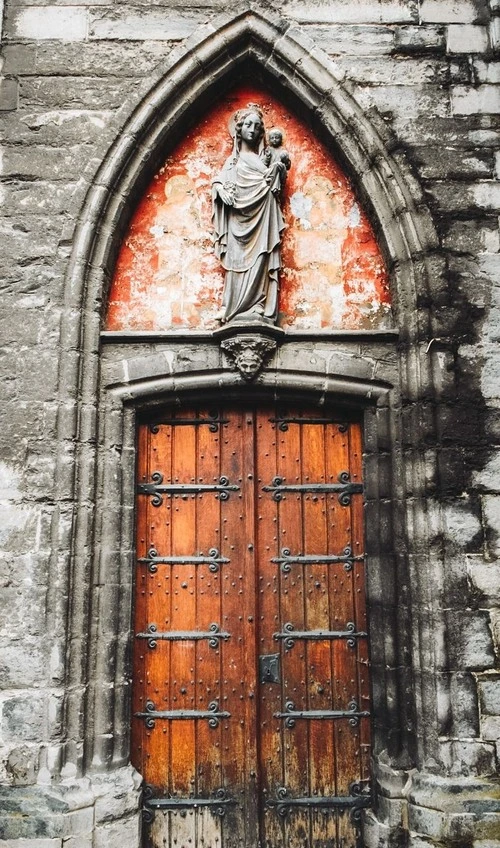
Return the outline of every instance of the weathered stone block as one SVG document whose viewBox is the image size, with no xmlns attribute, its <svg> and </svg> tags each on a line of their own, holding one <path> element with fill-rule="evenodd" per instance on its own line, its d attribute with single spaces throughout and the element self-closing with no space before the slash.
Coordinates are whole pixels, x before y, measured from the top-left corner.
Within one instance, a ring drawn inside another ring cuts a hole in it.
<svg viewBox="0 0 500 848">
<path fill-rule="evenodd" d="M 119 108 L 123 103 L 124 98 L 123 89 L 123 81 L 118 78 L 99 78 L 68 75 L 64 77 L 26 77 L 21 80 L 20 89 L 20 102 L 23 108 L 33 109 L 39 107 L 46 110 L 72 110 L 109 111 Z M 130 95 L 141 86 L 142 80 L 129 80 L 126 94 Z"/>
<path fill-rule="evenodd" d="M 472 589 L 489 603 L 500 604 L 500 562 L 486 562 L 482 556 L 474 557 L 468 556 L 468 574 Z"/>
<path fill-rule="evenodd" d="M 468 737 L 477 737 L 479 733 L 479 714 L 476 682 L 472 674 L 459 673 L 453 674 L 441 674 L 437 680 L 437 698 L 440 723 L 439 736 Z"/>
<path fill-rule="evenodd" d="M 2 632 L 5 637 L 13 632 L 26 633 L 27 629 L 31 636 L 43 634 L 45 626 L 47 587 L 42 585 L 30 587 L 30 614 L 29 625 L 26 620 L 26 596 L 22 586 L 3 589 L 0 600 L 0 610 L 2 614 Z M 31 542 L 29 537 L 25 540 L 29 546 Z"/>
<path fill-rule="evenodd" d="M 426 83 L 445 83 L 448 71 L 445 64 L 431 57 L 423 58 L 415 58 L 409 68 L 407 58 L 365 57 L 362 63 L 353 63 L 351 57 L 339 58 L 335 61 L 335 67 L 342 73 L 342 78 L 351 80 L 361 85 L 392 85 L 419 86 Z"/>
<path fill-rule="evenodd" d="M 36 52 L 33 45 L 29 45 L 17 44 L 13 45 L 5 44 L 2 49 L 3 61 L 3 72 L 8 75 L 15 75 L 32 74 L 36 72 L 35 62 L 36 58 Z"/>
<path fill-rule="evenodd" d="M 29 742 L 44 739 L 46 724 L 46 698 L 44 693 L 36 690 L 28 690 L 22 694 L 5 695 L 0 703 L 1 713 L 1 736 L 6 741 L 22 741 Z"/>
<path fill-rule="evenodd" d="M 36 839 L 38 838 L 24 838 L 18 839 L 14 838 L 1 841 L 2 848 L 62 848 L 63 844 L 61 838 Z"/>
<path fill-rule="evenodd" d="M 420 21 L 424 23 L 429 22 L 456 23 L 480 23 L 487 22 L 488 18 L 488 13 L 485 5 L 474 0 L 421 0 L 420 9 Z"/>
<path fill-rule="evenodd" d="M 389 798 L 378 795 L 377 809 L 378 817 L 391 828 L 400 827 L 406 821 L 407 811 L 407 804 L 406 799 L 400 798 Z"/>
<path fill-rule="evenodd" d="M 483 59 L 476 58 L 474 61 L 474 76 L 478 82 L 492 83 L 497 86 L 500 82 L 500 68 L 498 62 L 487 62 Z"/>
<path fill-rule="evenodd" d="M 444 534 L 448 539 L 451 544 L 463 548 L 470 548 L 482 540 L 482 528 L 479 511 L 478 501 L 472 502 L 467 499 L 463 502 L 457 501 L 443 505 Z"/>
<path fill-rule="evenodd" d="M 416 151 L 416 160 L 419 166 L 419 172 L 422 178 L 429 180 L 438 179 L 464 179 L 472 182 L 478 179 L 492 178 L 494 173 L 494 155 L 492 150 L 488 150 L 464 153 L 462 157 L 457 157 L 456 148 L 448 149 L 441 147 L 438 150 L 421 146 Z"/>
<path fill-rule="evenodd" d="M 500 716 L 500 676 L 495 675 L 484 679 L 480 679 L 478 684 L 481 709 L 484 714 Z"/>
<path fill-rule="evenodd" d="M 473 477 L 473 481 L 479 490 L 489 492 L 500 493 L 500 450 L 491 451 L 490 457 L 482 469 L 474 473 Z"/>
<path fill-rule="evenodd" d="M 14 10 L 7 16 L 6 29 L 7 34 L 16 38 L 40 40 L 47 39 L 60 39 L 64 41 L 81 41 L 87 37 L 88 23 L 88 10 L 83 6 L 64 7 L 58 6 L 42 5 Z"/>
<path fill-rule="evenodd" d="M 493 181 L 485 181 L 470 187 L 470 198 L 478 208 L 487 210 L 496 211 L 500 210 L 500 183 Z"/>
<path fill-rule="evenodd" d="M 489 555 L 493 558 L 500 558 L 500 496 L 496 495 L 483 495 L 481 499 L 482 503 L 483 519 L 488 550 Z"/>
<path fill-rule="evenodd" d="M 71 68 L 71 75 L 124 77 L 131 78 L 142 76 L 152 77 L 155 68 L 165 61 L 171 51 L 171 46 L 160 41 L 139 41 L 134 40 L 130 44 L 125 41 L 99 41 L 57 44 L 57 49 L 51 44 L 43 42 L 37 45 L 36 58 L 36 72 L 41 75 L 67 74 Z M 101 5 L 108 5 L 107 0 Z"/>
<path fill-rule="evenodd" d="M 18 107 L 18 98 L 19 90 L 18 80 L 4 77 L 0 79 L 0 111 L 5 112 L 16 110 Z"/>
<path fill-rule="evenodd" d="M 141 832 L 139 815 L 136 815 L 131 818 L 105 825 L 97 826 L 95 830 L 94 841 L 94 848 L 121 848 L 125 845 L 129 848 L 139 848 L 140 844 L 140 832 Z"/>
<path fill-rule="evenodd" d="M 42 146 L 33 149 L 28 153 L 14 145 L 4 146 L 4 161 L 3 172 L 5 176 L 26 180 L 61 180 L 65 182 L 77 179 L 93 153 L 91 147 L 85 144 L 66 150 Z M 59 222 L 59 229 L 64 225 L 62 218 L 58 223 L 57 218 L 50 222 L 51 231 Z M 25 223 L 20 221 L 17 226 L 20 231 L 23 226 L 29 226 L 30 220 Z M 43 233 L 38 233 L 38 239 L 43 239 Z"/>
<path fill-rule="evenodd" d="M 489 614 L 482 610 L 473 611 L 467 610 L 449 610 L 445 614 L 446 623 L 448 632 L 448 650 L 450 667 L 454 669 L 485 669 L 493 667 L 495 662 L 491 633 L 489 626 Z"/>
<path fill-rule="evenodd" d="M 471 469 L 473 465 L 473 455 L 475 461 L 478 462 L 479 458 L 473 447 L 443 447 L 440 451 L 438 457 L 438 465 L 440 484 L 442 492 L 450 496 L 459 496 L 463 491 L 467 489 L 471 481 Z"/>
<path fill-rule="evenodd" d="M 200 14 L 193 13 L 175 14 L 171 11 L 167 14 L 162 10 L 148 8 L 138 12 L 123 7 L 117 11 L 95 9 L 90 11 L 89 35 L 91 39 L 159 40 L 172 41 L 178 41 L 190 36 L 197 25 L 202 23 L 203 19 Z"/>
<path fill-rule="evenodd" d="M 114 112 L 105 110 L 65 109 L 53 109 L 41 112 L 36 109 L 32 111 L 19 110 L 4 118 L 2 127 L 5 144 L 23 144 L 26 157 L 30 157 L 29 146 L 46 146 L 58 148 L 77 146 L 83 139 L 86 145 L 103 142 L 107 125 L 112 118 Z M 24 183 L 20 187 L 30 191 L 33 209 L 26 208 L 27 214 L 40 208 L 39 201 L 39 194 L 46 195 L 46 184 L 37 184 L 35 188 Z M 60 192 L 64 187 L 64 182 L 70 178 L 65 172 L 62 184 L 56 183 L 51 186 L 52 192 Z M 59 210 L 55 204 L 49 208 L 55 213 Z M 36 155 L 36 148 L 30 152 Z M 10 183 L 8 195 L 12 189 Z M 74 187 L 70 184 L 69 191 Z"/>
<path fill-rule="evenodd" d="M 481 720 L 481 737 L 486 741 L 494 742 L 497 746 L 500 744 L 500 716 L 484 716 Z"/>
<path fill-rule="evenodd" d="M 360 103 L 366 108 L 375 107 L 378 111 L 391 117 L 398 115 L 406 120 L 419 116 L 426 115 L 431 107 L 435 116 L 445 118 L 449 111 L 449 101 L 448 94 L 444 92 L 442 88 L 432 84 L 425 84 L 418 87 L 404 86 L 376 86 L 360 90 L 358 96 Z"/>
<path fill-rule="evenodd" d="M 428 52 L 435 53 L 444 52 L 445 44 L 445 28 L 441 26 L 431 25 L 419 26 L 401 26 L 394 30 L 394 39 L 395 51 L 410 55 L 416 53 L 418 54 Z"/>
<path fill-rule="evenodd" d="M 465 25 L 451 25 L 448 27 L 447 44 L 447 51 L 450 53 L 462 53 L 469 54 L 486 52 L 489 48 L 489 43 L 488 30 L 486 26 Z"/>
<path fill-rule="evenodd" d="M 17 639 L 9 644 L 5 635 L 0 646 L 0 678 L 5 688 L 16 687 L 29 687 L 42 684 L 47 682 L 47 658 L 48 652 L 46 643 L 40 645 L 40 640 L 35 637 L 26 637 L 21 644 Z M 22 568 L 22 563 L 18 566 Z"/>
<path fill-rule="evenodd" d="M 478 217 L 473 220 L 448 220 L 444 223 L 443 246 L 452 252 L 475 254 L 487 252 L 496 254 L 500 249 L 500 236 L 496 220 L 487 218 L 482 219 Z"/>
<path fill-rule="evenodd" d="M 301 22 L 315 21 L 319 22 L 375 24 L 380 23 L 413 22 L 418 24 L 418 9 L 416 0 L 360 0 L 338 0 L 334 4 L 326 0 L 318 0 L 313 6 L 306 0 L 289 0 L 284 5 L 283 11 L 288 15 Z"/>
<path fill-rule="evenodd" d="M 425 146 L 432 146 L 439 137 L 441 144 L 453 147 L 459 150 L 486 147 L 496 147 L 497 141 L 496 131 L 487 128 L 483 129 L 479 128 L 467 120 L 458 120 L 452 116 L 438 117 L 434 116 L 423 121 L 413 116 L 398 115 L 394 113 L 391 124 L 393 130 L 401 141 L 414 147 Z"/>
<path fill-rule="evenodd" d="M 63 841 L 63 848 L 93 848 L 93 834 L 79 834 L 78 836 L 65 838 Z"/>
<path fill-rule="evenodd" d="M 27 786 L 35 783 L 38 760 L 38 746 L 34 745 L 24 745 L 19 747 L 15 747 L 11 749 L 6 761 L 5 767 L 9 781 L 14 786 Z"/>
<path fill-rule="evenodd" d="M 485 114 L 500 114 L 500 89 L 496 86 L 489 84 L 484 84 L 474 88 L 463 86 L 455 86 L 451 92 L 451 101 L 453 114 L 459 116 L 464 115 Z"/>
<path fill-rule="evenodd" d="M 422 837 L 413 833 L 409 833 L 407 844 L 408 848 L 432 848 L 436 844 L 429 839 Z"/>
<path fill-rule="evenodd" d="M 408 825 L 410 830 L 422 835 L 434 838 L 439 839 L 442 834 L 444 826 L 445 816 L 443 812 L 439 810 L 416 806 L 410 803 L 408 806 Z"/>
<path fill-rule="evenodd" d="M 335 24 L 324 26 L 316 26 L 311 24 L 306 30 L 308 35 L 319 47 L 332 56 L 342 55 L 346 54 L 350 56 L 384 55 L 390 53 L 393 47 L 395 32 L 384 26 L 342 25 Z"/>
<path fill-rule="evenodd" d="M 445 841 L 454 845 L 461 845 L 470 842 L 474 834 L 475 829 L 476 817 L 471 813 L 453 813 L 447 815 L 443 835 Z"/>
<path fill-rule="evenodd" d="M 142 781 L 139 775 L 130 773 L 126 775 L 120 774 L 108 778 L 107 785 L 103 781 L 102 785 L 95 783 L 95 790 L 97 794 L 95 805 L 95 823 L 103 825 L 113 820 L 124 819 L 137 812 L 139 802 L 140 788 Z"/>
<path fill-rule="evenodd" d="M 442 742 L 440 747 L 444 764 L 450 775 L 465 777 L 479 775 L 486 777 L 494 776 L 496 772 L 496 755 L 495 746 L 490 743 L 464 740 L 460 741 Z"/>
</svg>

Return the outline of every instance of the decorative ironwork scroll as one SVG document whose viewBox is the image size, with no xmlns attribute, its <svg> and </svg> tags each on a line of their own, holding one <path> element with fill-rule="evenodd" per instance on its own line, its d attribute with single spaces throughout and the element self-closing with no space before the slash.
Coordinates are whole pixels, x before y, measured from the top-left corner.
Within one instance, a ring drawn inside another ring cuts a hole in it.
<svg viewBox="0 0 500 848">
<path fill-rule="evenodd" d="M 163 475 L 157 471 L 152 473 L 150 483 L 142 483 L 138 484 L 137 489 L 138 493 L 152 496 L 151 504 L 154 506 L 160 506 L 163 502 L 162 494 L 169 496 L 195 494 L 214 492 L 221 501 L 228 500 L 230 491 L 239 491 L 240 487 L 234 484 L 230 484 L 229 479 L 225 476 L 220 476 L 218 484 L 186 483 L 175 483 L 163 484 Z"/>
<path fill-rule="evenodd" d="M 338 476 L 339 483 L 315 483 L 293 484 L 286 484 L 283 477 L 278 476 L 274 477 L 271 485 L 263 487 L 263 491 L 272 492 L 274 501 L 281 501 L 285 493 L 292 492 L 303 494 L 311 493 L 320 495 L 337 493 L 339 502 L 342 506 L 348 506 L 351 501 L 351 494 L 363 493 L 363 484 L 351 482 L 349 472 L 343 471 Z"/>
</svg>

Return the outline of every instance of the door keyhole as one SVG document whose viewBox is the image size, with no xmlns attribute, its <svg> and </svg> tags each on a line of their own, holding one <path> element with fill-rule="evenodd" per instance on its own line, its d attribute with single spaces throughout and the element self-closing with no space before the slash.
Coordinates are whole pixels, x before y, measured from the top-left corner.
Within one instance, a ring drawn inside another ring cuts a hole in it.
<svg viewBox="0 0 500 848">
<path fill-rule="evenodd" d="M 280 683 L 280 655 L 278 654 L 259 655 L 259 679 L 261 683 Z"/>
</svg>

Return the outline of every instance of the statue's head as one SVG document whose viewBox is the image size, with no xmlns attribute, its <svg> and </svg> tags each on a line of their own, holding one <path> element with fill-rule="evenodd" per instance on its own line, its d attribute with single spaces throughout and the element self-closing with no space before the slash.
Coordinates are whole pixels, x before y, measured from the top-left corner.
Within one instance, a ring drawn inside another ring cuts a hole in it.
<svg viewBox="0 0 500 848">
<path fill-rule="evenodd" d="M 255 376 L 262 366 L 262 355 L 255 350 L 249 347 L 245 347 L 237 355 L 235 362 L 244 379 L 251 379 Z"/>
<path fill-rule="evenodd" d="M 277 128 L 273 128 L 269 130 L 268 137 L 269 145 L 273 147 L 278 147 L 282 145 L 283 139 L 283 134 L 281 130 Z"/>
<path fill-rule="evenodd" d="M 235 136 L 238 147 L 240 146 L 244 125 L 251 124 L 254 129 L 256 134 L 253 140 L 256 147 L 260 145 L 265 134 L 264 119 L 262 111 L 256 104 L 249 104 L 247 107 L 238 111 L 235 116 Z"/>
</svg>

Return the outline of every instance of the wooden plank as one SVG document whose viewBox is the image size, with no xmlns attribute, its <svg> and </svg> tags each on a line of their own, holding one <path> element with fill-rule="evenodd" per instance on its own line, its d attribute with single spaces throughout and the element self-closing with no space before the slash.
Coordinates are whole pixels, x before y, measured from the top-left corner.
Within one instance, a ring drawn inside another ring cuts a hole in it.
<svg viewBox="0 0 500 848">
<path fill-rule="evenodd" d="M 356 654 L 358 677 L 358 685 L 359 701 L 362 709 L 370 710 L 371 704 L 369 664 L 368 638 L 358 641 Z M 364 562 L 360 562 L 355 565 L 353 574 L 355 617 L 358 629 L 368 633 L 368 626 L 366 604 L 366 566 Z M 352 516 L 352 541 L 353 551 L 360 555 L 364 554 L 364 522 L 363 499 L 359 495 L 353 497 L 351 510 Z M 368 781 L 370 774 L 371 735 L 371 724 L 369 719 L 361 719 L 359 740 L 360 746 L 360 776 L 362 781 Z M 362 452 L 361 429 L 360 425 L 352 425 L 350 429 L 350 460 L 353 480 L 361 479 L 362 469 Z"/>
<path fill-rule="evenodd" d="M 336 722 L 334 728 L 336 759 L 336 776 L 335 791 L 337 795 L 348 795 L 351 784 L 360 777 L 359 749 L 359 726 L 353 727 L 347 718 Z M 352 649 L 344 639 L 331 644 L 334 673 L 333 709 L 346 710 L 354 700 L 360 709 L 356 658 L 357 648 Z M 331 619 L 332 629 L 345 629 L 348 622 L 353 622 L 359 631 L 354 602 L 354 570 L 347 570 L 345 566 L 340 564 L 331 570 L 330 594 L 332 601 L 332 612 Z M 327 478 L 333 482 L 337 481 L 342 473 L 348 471 L 352 482 L 361 482 L 361 464 L 354 470 L 351 465 L 350 444 L 350 430 L 355 424 L 329 427 L 329 449 L 327 453 Z M 362 503 L 362 495 L 352 495 L 351 506 L 342 505 L 338 497 L 329 498 L 328 523 L 330 529 L 329 550 L 334 553 L 340 553 L 346 548 L 353 550 L 352 505 L 356 498 Z M 338 839 L 349 845 L 356 836 L 348 814 L 338 815 Z"/>
<path fill-rule="evenodd" d="M 170 765 L 169 758 L 171 728 L 168 723 L 157 721 L 153 730 L 145 729 L 145 735 L 147 739 L 146 760 L 143 774 L 146 782 L 154 787 L 154 792 L 163 793 L 168 786 Z M 147 575 L 147 616 L 142 629 L 146 631 L 149 624 L 155 624 L 159 630 L 166 629 L 170 608 L 170 571 L 168 566 L 159 566 L 156 572 L 149 571 L 146 566 L 142 565 Z M 168 694 L 169 680 L 170 646 L 166 643 L 159 643 L 155 650 L 147 649 L 147 671 L 145 685 L 145 699 L 154 702 L 156 709 L 162 709 Z M 147 551 L 154 549 L 160 553 L 169 552 L 171 543 L 170 504 L 169 500 L 164 498 L 161 506 L 153 506 L 151 497 L 146 496 L 148 503 Z M 149 433 L 150 455 L 149 459 L 148 480 L 156 472 L 160 472 L 166 480 L 170 479 L 172 458 L 172 427 L 162 427 Z"/>
<path fill-rule="evenodd" d="M 196 724 L 196 796 L 208 797 L 222 786 L 221 761 L 222 727 L 211 728 L 205 720 Z M 222 649 L 211 647 L 207 641 L 197 642 L 194 678 L 196 682 L 196 704 L 198 709 L 203 709 L 213 700 L 221 701 L 221 684 L 222 672 L 221 663 Z M 224 569 L 223 564 L 219 572 L 211 572 L 207 564 L 196 568 L 196 629 L 207 631 L 212 623 L 222 626 L 222 615 L 220 585 Z M 220 547 L 221 502 L 211 493 L 197 495 L 196 502 L 196 551 L 206 556 L 211 549 Z M 221 476 L 220 455 L 220 430 L 213 432 L 206 426 L 200 426 L 197 435 L 197 482 L 211 484 Z M 213 815 L 205 809 L 200 820 L 207 832 L 212 832 Z M 209 409 L 200 409 L 199 416 L 208 417 Z M 220 820 L 217 816 L 217 834 L 220 830 Z"/>
<path fill-rule="evenodd" d="M 171 720 L 170 725 L 171 740 L 170 753 L 171 794 L 185 796 L 193 793 L 196 772 L 195 753 L 196 720 Z M 195 669 L 196 645 L 191 641 L 170 642 L 170 697 L 165 699 L 169 710 L 186 710 L 199 709 L 195 696 Z M 175 564 L 171 566 L 172 575 L 171 596 L 172 600 L 170 626 L 172 630 L 194 630 L 196 626 L 196 566 L 192 564 Z M 197 553 L 196 538 L 196 524 L 197 494 L 180 495 L 169 497 L 171 512 L 171 548 L 173 556 L 191 556 Z M 197 426 L 172 426 L 172 470 L 170 479 L 172 483 L 192 483 L 196 482 L 197 460 Z M 195 410 L 190 410 L 182 417 L 195 417 Z M 177 815 L 177 826 L 181 827 L 183 820 L 182 816 Z"/>
<path fill-rule="evenodd" d="M 285 750 L 284 786 L 291 795 L 305 796 L 309 794 L 310 781 L 308 747 L 309 729 L 306 722 L 297 722 L 294 728 L 287 728 L 283 719 L 281 724 Z M 306 566 L 296 563 L 291 565 L 288 573 L 281 571 L 282 601 L 282 612 L 281 629 L 288 623 L 292 623 L 296 629 L 306 629 Z M 299 709 L 307 709 L 307 648 L 304 642 L 297 641 L 292 650 L 287 650 L 283 643 L 284 686 L 283 693 L 283 708 L 289 700 Z M 293 554 L 304 554 L 306 541 L 304 537 L 303 506 L 303 495 L 290 492 L 279 503 L 279 525 L 280 549 L 287 548 Z M 289 485 L 304 482 L 301 430 L 301 424 L 290 424 L 285 432 L 279 431 L 278 471 Z M 304 844 L 309 835 L 309 816 L 306 810 L 296 810 L 285 818 L 285 844 L 296 848 Z"/>
<path fill-rule="evenodd" d="M 222 706 L 232 714 L 223 721 L 222 742 L 223 784 L 238 801 L 238 806 L 227 810 L 223 825 L 223 848 L 237 848 L 241 845 L 254 844 L 257 840 L 257 820 L 255 778 L 256 766 L 255 681 L 255 599 L 254 454 L 254 417 L 251 411 L 236 408 L 225 416 L 230 421 L 222 427 L 221 442 L 221 471 L 241 487 L 239 492 L 231 493 L 228 499 L 221 503 L 222 528 L 221 553 L 230 560 L 222 569 L 222 595 L 223 625 L 231 634 L 231 638 L 222 645 L 223 669 Z"/>
<path fill-rule="evenodd" d="M 334 795 L 335 783 L 334 779 L 336 755 L 334 747 L 334 730 L 332 721 L 309 720 L 307 724 L 309 729 L 310 795 Z M 332 688 L 331 643 L 326 641 L 310 642 L 306 643 L 308 710 L 328 710 L 332 708 Z M 329 629 L 329 564 L 306 565 L 306 630 Z M 332 495 L 305 494 L 304 499 L 304 549 L 311 554 L 328 554 L 327 535 L 327 504 Z M 306 425 L 302 425 L 303 477 L 305 482 L 326 483 L 325 450 L 325 425 Z M 317 810 L 310 810 L 311 844 L 318 848 L 325 848 L 336 839 L 335 817 Z"/>
<path fill-rule="evenodd" d="M 279 437 L 276 428 L 270 421 L 274 413 L 273 408 L 264 408 L 258 412 L 256 420 L 256 477 L 257 521 L 256 555 L 258 575 L 257 604 L 258 636 L 258 655 L 280 654 L 282 646 L 273 638 L 273 634 L 281 629 L 280 605 L 280 567 L 271 561 L 280 554 L 280 545 L 278 522 L 278 505 L 269 492 L 264 492 L 262 487 L 269 485 L 278 472 L 277 455 Z M 275 811 L 266 807 L 266 801 L 275 797 L 278 787 L 283 786 L 281 722 L 273 715 L 282 709 L 281 672 L 280 683 L 258 683 L 259 703 L 260 788 L 262 793 L 261 822 L 263 844 L 281 846 L 283 837 L 283 825 Z M 281 670 L 284 671 L 283 660 L 281 656 Z"/>
</svg>

